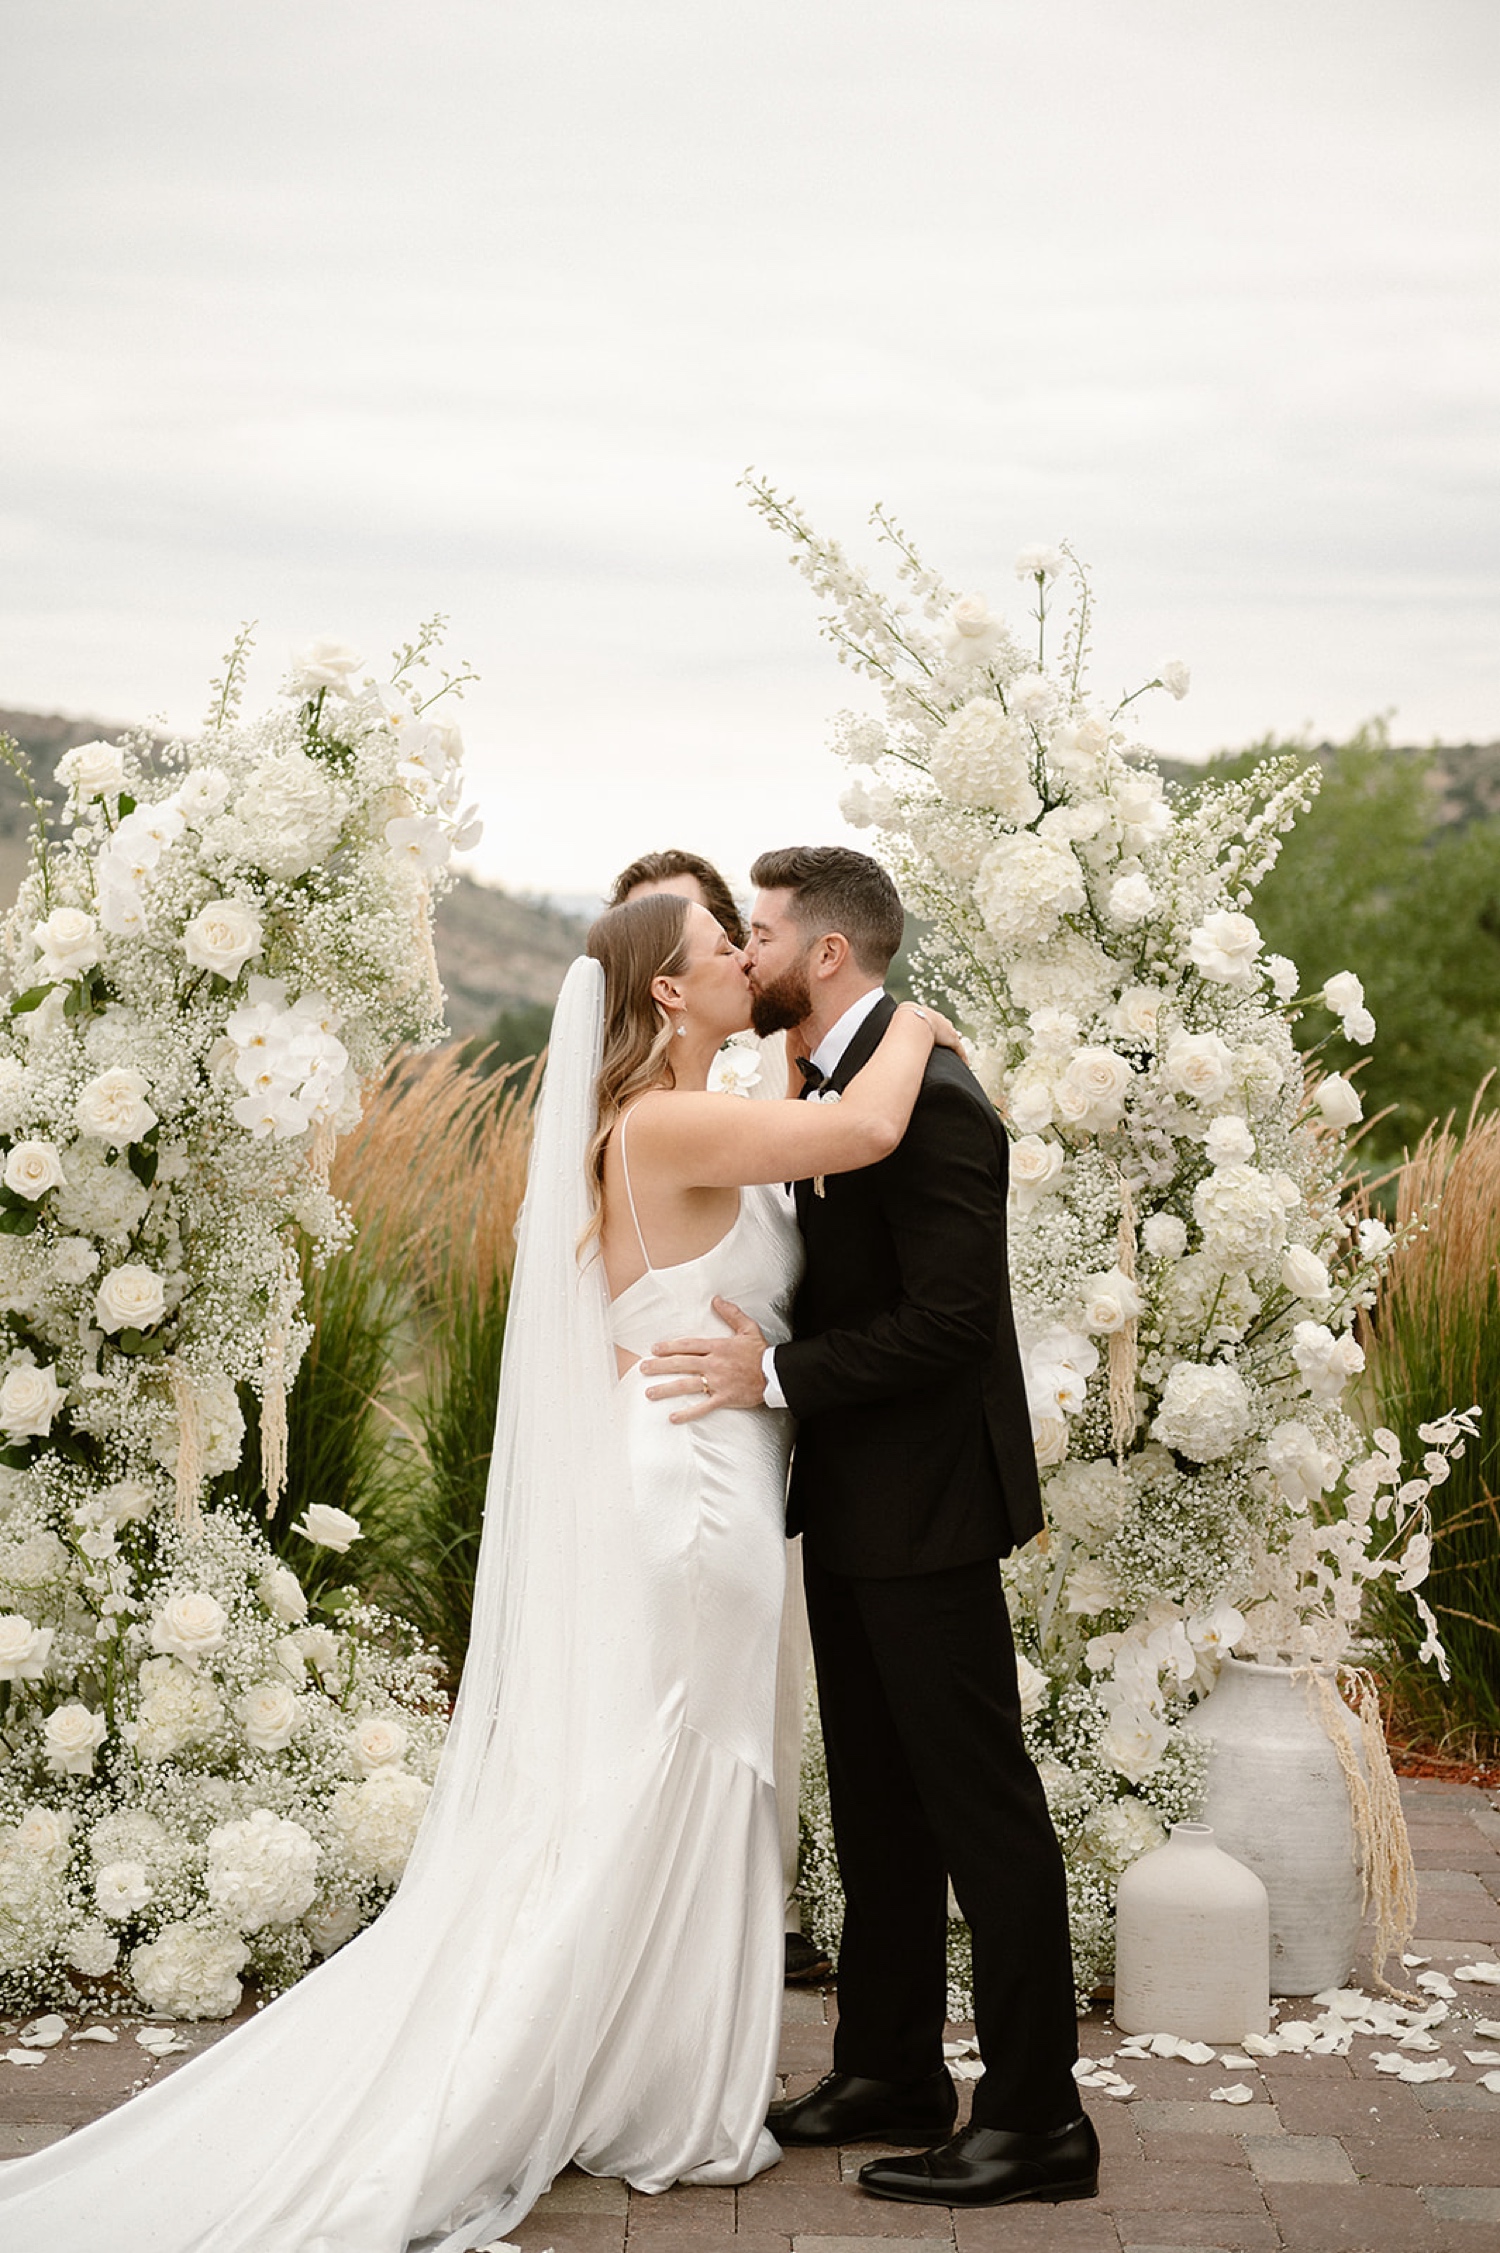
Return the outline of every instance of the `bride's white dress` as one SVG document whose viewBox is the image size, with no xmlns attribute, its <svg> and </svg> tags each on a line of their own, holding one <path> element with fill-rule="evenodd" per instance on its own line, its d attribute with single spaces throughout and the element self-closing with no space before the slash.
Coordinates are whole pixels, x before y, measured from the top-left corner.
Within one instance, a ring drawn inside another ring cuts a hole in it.
<svg viewBox="0 0 1500 2253">
<path fill-rule="evenodd" d="M 614 1343 L 640 1355 L 664 1336 L 720 1331 L 709 1301 L 728 1295 L 782 1339 L 801 1251 L 779 1190 L 745 1190 L 734 1229 L 702 1259 L 645 1274 L 610 1307 L 599 1281 L 568 1279 L 567 1350 L 532 1281 L 569 1260 L 582 1207 L 569 1191 L 524 1224 L 490 1497 L 502 1530 L 487 1529 L 471 1658 L 435 1797 L 402 1887 L 379 1921 L 258 2017 L 122 2108 L 37 2155 L 0 2166 L 0 2241 L 9 2253 L 396 2253 L 413 2243 L 457 2253 L 505 2232 L 569 2162 L 654 2192 L 678 2180 L 742 2181 L 778 2156 L 762 2125 L 773 2084 L 782 1981 L 781 1876 L 770 1764 L 788 1420 L 769 1411 L 722 1412 L 676 1426 L 634 1369 L 614 1383 Z M 574 1120 L 556 1161 L 563 1181 L 577 1158 L 587 1074 L 575 1057 Z"/>
</svg>

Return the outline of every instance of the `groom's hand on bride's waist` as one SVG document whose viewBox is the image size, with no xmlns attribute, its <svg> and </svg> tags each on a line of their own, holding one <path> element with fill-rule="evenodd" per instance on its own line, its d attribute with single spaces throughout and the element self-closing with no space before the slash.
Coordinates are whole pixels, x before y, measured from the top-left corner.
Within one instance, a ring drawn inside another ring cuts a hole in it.
<svg viewBox="0 0 1500 2253">
<path fill-rule="evenodd" d="M 730 1336 L 662 1341 L 640 1365 L 643 1375 L 662 1380 L 647 1387 L 647 1397 L 653 1400 L 681 1399 L 684 1405 L 674 1410 L 670 1420 L 677 1423 L 695 1420 L 717 1408 L 756 1408 L 763 1403 L 766 1389 L 763 1362 L 767 1341 L 755 1322 L 732 1302 L 718 1297 L 712 1302 L 715 1313 L 730 1326 Z"/>
</svg>

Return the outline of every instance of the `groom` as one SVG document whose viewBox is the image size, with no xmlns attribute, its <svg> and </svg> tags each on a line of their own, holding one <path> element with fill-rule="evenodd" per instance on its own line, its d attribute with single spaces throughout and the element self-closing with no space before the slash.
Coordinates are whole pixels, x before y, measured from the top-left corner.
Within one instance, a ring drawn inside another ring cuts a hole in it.
<svg viewBox="0 0 1500 2253">
<path fill-rule="evenodd" d="M 865 2164 L 859 2180 L 873 2194 L 920 2203 L 977 2205 L 1094 2195 L 1099 2146 L 1075 2092 L 1076 2029 L 1063 1864 L 1037 1773 L 1023 1745 L 1014 1653 L 997 1561 L 1042 1525 L 1029 1419 L 1009 1303 L 1005 1227 L 1008 1144 L 993 1108 L 956 1054 L 935 1049 L 904 1140 L 890 1157 L 862 1171 L 795 1185 L 807 1256 L 789 1343 L 772 1349 L 745 1315 L 718 1301 L 730 1338 L 666 1343 L 644 1371 L 683 1380 L 653 1388 L 653 1398 L 713 1389 L 713 1406 L 788 1405 L 798 1420 L 787 1527 L 801 1533 L 835 1840 L 845 1896 L 833 2072 L 806 2096 L 774 2107 L 769 2126 L 782 2143 L 837 2144 L 872 2139 L 937 2147 Z M 834 1100 L 873 1052 L 894 1008 L 881 983 L 902 936 L 903 909 L 890 878 L 868 857 L 839 847 L 796 847 L 761 855 L 746 960 L 757 1032 L 787 1028 L 807 1054 L 805 1095 Z M 948 1877 L 972 1931 L 976 2028 L 984 2066 L 969 2127 L 955 2136 L 956 2095 L 943 2061 Z"/>
</svg>

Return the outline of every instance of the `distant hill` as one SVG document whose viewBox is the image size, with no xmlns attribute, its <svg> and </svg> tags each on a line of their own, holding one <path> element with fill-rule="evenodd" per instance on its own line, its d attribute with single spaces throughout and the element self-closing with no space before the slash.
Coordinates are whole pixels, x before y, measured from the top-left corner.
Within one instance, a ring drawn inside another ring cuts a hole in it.
<svg viewBox="0 0 1500 2253">
<path fill-rule="evenodd" d="M 554 1001 L 568 966 L 581 950 L 587 925 L 583 919 L 462 876 L 438 907 L 435 945 L 448 1000 L 448 1020 L 456 1035 L 486 1033 L 500 1014 Z M 50 786 L 57 759 L 76 744 L 120 734 L 122 723 L 0 709 L 0 731 L 15 738 L 30 763 L 41 797 L 54 796 Z M 11 902 L 27 867 L 32 814 L 17 777 L 0 764 L 0 905 Z"/>
<path fill-rule="evenodd" d="M 1431 758 L 1431 783 L 1442 820 L 1459 824 L 1500 814 L 1500 742 L 1429 747 L 1391 746 L 1387 755 L 1393 760 Z M 1213 772 L 1213 765 L 1163 758 L 1159 763 L 1167 780 L 1192 786 Z M 1306 758 L 1327 767 L 1334 761 L 1340 746 L 1323 743 L 1301 747 Z"/>
</svg>

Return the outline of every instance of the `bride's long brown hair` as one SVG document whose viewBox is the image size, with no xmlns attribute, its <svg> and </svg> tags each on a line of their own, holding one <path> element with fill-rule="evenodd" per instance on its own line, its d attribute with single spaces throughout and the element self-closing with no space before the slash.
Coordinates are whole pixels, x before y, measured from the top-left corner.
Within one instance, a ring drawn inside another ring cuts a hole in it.
<svg viewBox="0 0 1500 2253">
<path fill-rule="evenodd" d="M 596 1129 L 587 1154 L 593 1214 L 582 1240 L 581 1250 L 598 1236 L 602 1221 L 602 1185 L 606 1146 L 621 1114 L 637 1096 L 654 1087 L 674 1085 L 670 1054 L 673 1026 L 669 1013 L 650 991 L 655 977 L 681 974 L 688 962 L 688 901 L 680 895 L 656 892 L 624 903 L 599 917 L 588 932 L 585 952 L 603 967 L 605 981 L 602 1050 L 597 1087 Z"/>
</svg>

